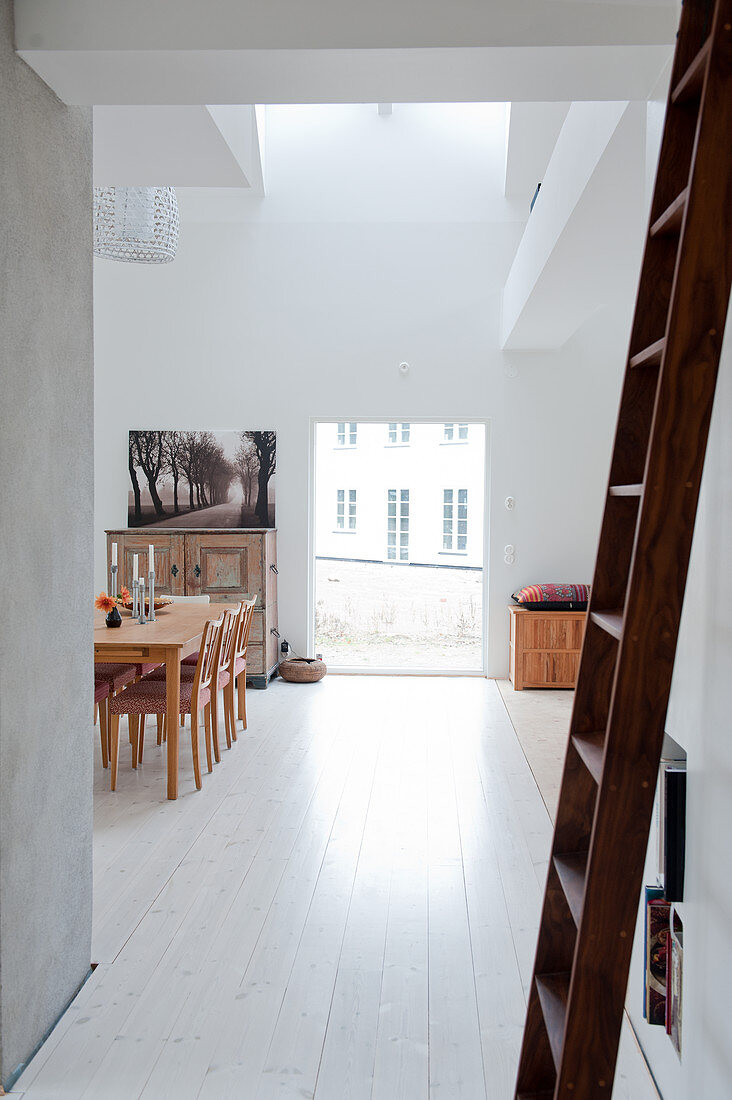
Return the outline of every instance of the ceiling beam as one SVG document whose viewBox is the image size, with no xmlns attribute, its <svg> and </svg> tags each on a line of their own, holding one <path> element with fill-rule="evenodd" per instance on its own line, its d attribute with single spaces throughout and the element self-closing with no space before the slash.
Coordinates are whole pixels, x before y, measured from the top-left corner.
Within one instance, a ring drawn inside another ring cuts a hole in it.
<svg viewBox="0 0 732 1100">
<path fill-rule="evenodd" d="M 200 50 L 65 50 L 33 48 L 25 41 L 17 52 L 68 105 L 123 104 L 201 104 L 403 102 L 481 102 L 646 99 L 673 49 L 670 45 L 614 45 L 577 47 L 475 47 L 400 49 Z"/>
</svg>

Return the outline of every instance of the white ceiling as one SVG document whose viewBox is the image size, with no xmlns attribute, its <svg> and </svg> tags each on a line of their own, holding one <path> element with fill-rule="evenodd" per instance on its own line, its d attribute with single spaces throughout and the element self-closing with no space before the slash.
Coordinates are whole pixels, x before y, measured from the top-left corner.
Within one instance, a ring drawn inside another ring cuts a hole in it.
<svg viewBox="0 0 732 1100">
<path fill-rule="evenodd" d="M 15 0 L 17 50 L 66 103 L 78 104 L 136 104 L 538 101 L 629 99 L 647 97 L 673 43 L 678 20 L 678 0 L 649 3 L 572 0 L 389 0 L 267 0 L 125 0 Z"/>
<path fill-rule="evenodd" d="M 165 50 L 382 49 L 428 47 L 639 45 L 665 44 L 672 40 L 676 28 L 678 9 L 676 1 L 632 2 L 557 0 L 449 0 L 316 0 L 205 0 L 63 0 L 15 0 L 16 40 L 19 50 Z"/>
<path fill-rule="evenodd" d="M 543 174 L 569 101 L 647 100 L 671 53 L 678 21 L 678 0 L 492 0 L 308 0 L 124 0 L 15 0 L 16 49 L 65 103 L 95 105 L 95 182 L 140 185 L 164 182 L 173 186 L 235 188 L 263 195 L 262 136 L 252 103 L 514 103 L 507 148 L 506 195 L 530 193 Z"/>
</svg>

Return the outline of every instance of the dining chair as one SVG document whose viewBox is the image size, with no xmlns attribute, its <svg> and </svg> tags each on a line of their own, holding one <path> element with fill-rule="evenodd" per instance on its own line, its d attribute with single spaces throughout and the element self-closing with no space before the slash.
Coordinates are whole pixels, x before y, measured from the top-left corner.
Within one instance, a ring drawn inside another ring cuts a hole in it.
<svg viewBox="0 0 732 1100">
<path fill-rule="evenodd" d="M 238 699 L 238 718 L 242 723 L 242 729 L 247 730 L 246 705 L 246 661 L 248 641 L 253 619 L 254 609 L 257 599 L 256 593 L 253 597 L 249 597 L 242 601 L 242 618 L 239 635 L 235 648 L 233 667 L 233 674 L 236 680 Z M 237 735 L 234 731 L 234 740 Z"/>
<path fill-rule="evenodd" d="M 230 662 L 222 664 L 223 669 L 229 667 L 229 680 L 224 690 L 224 714 L 229 716 L 226 732 L 228 748 L 233 740 L 237 740 L 236 719 L 242 720 L 242 729 L 247 729 L 246 706 L 246 657 L 249 636 L 253 620 L 254 608 L 257 598 L 256 594 L 244 598 L 239 606 L 237 627 Z M 186 666 L 191 667 L 191 658 L 185 658 L 181 665 L 181 676 L 191 675 L 186 670 Z M 236 718 L 234 712 L 234 695 L 235 685 L 238 697 Z"/>
<path fill-rule="evenodd" d="M 102 762 L 105 769 L 108 767 L 108 754 L 109 750 L 108 737 L 108 700 L 110 693 L 110 684 L 105 680 L 95 680 L 94 689 L 94 698 L 95 712 L 98 708 L 100 732 Z"/>
<path fill-rule="evenodd" d="M 216 662 L 216 673 L 214 681 L 223 695 L 226 740 L 228 749 L 232 744 L 232 731 L 236 740 L 233 687 L 233 658 L 236 640 L 239 630 L 242 605 L 237 608 L 226 610 L 223 614 L 223 623 Z M 220 750 L 218 734 L 218 717 L 217 692 L 213 692 L 212 701 L 212 741 L 215 762 L 220 762 Z M 181 682 L 193 680 L 196 667 L 188 663 L 186 658 L 181 664 Z M 147 677 L 148 682 L 164 681 L 166 677 L 165 668 L 156 670 Z"/>
<path fill-rule="evenodd" d="M 204 712 L 206 754 L 208 771 L 213 769 L 211 747 L 212 680 L 216 671 L 216 663 L 224 617 L 209 621 L 205 625 L 202 635 L 198 661 L 193 679 L 180 681 L 180 713 L 191 715 L 191 740 L 195 785 L 200 790 L 202 785 L 199 752 L 199 712 Z M 141 755 L 144 733 L 144 715 L 151 714 L 163 714 L 166 720 L 177 720 L 177 716 L 167 715 L 167 685 L 164 681 L 145 678 L 131 685 L 110 700 L 110 743 L 111 789 L 116 790 L 119 749 L 119 716 L 124 713 L 143 717 L 139 724 L 140 735 L 132 743 L 132 764 L 135 769 Z M 215 703 L 215 689 L 212 698 Z"/>
</svg>

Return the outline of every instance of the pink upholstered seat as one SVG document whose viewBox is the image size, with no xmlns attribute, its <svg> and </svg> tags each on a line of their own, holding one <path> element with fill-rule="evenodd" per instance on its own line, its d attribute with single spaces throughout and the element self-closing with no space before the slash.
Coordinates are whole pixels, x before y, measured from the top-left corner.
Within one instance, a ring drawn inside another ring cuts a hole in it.
<svg viewBox="0 0 732 1100">
<path fill-rule="evenodd" d="M 195 667 L 198 659 L 197 655 L 191 655 L 183 659 L 182 665 Z"/>
<path fill-rule="evenodd" d="M 113 698 L 110 702 L 110 714 L 167 714 L 167 689 L 164 680 L 154 680 L 148 677 L 128 687 L 125 692 Z M 190 714 L 193 688 L 193 679 L 182 679 L 180 687 L 180 714 Z M 204 707 L 210 700 L 210 690 L 204 687 L 199 694 L 199 704 Z"/>
<path fill-rule="evenodd" d="M 104 680 L 95 681 L 94 690 L 94 703 L 97 704 L 108 697 L 110 690 L 110 685 L 108 681 Z"/>
<path fill-rule="evenodd" d="M 136 667 L 138 676 L 143 676 L 147 675 L 157 668 L 161 667 L 159 663 L 139 663 Z M 194 658 L 194 666 L 198 659 L 197 654 Z"/>
<path fill-rule="evenodd" d="M 181 684 L 185 681 L 192 681 L 195 676 L 196 666 L 181 663 L 180 676 L 181 674 Z M 165 667 L 160 667 L 144 678 L 146 682 L 154 683 L 157 682 L 165 682 L 166 678 Z M 225 669 L 220 669 L 218 679 L 218 689 L 223 689 L 229 682 L 230 676 L 229 671 Z"/>
<path fill-rule="evenodd" d="M 94 675 L 95 683 L 104 682 L 110 685 L 112 691 L 116 692 L 136 679 L 138 666 L 134 664 L 113 662 L 97 662 L 94 666 Z"/>
</svg>

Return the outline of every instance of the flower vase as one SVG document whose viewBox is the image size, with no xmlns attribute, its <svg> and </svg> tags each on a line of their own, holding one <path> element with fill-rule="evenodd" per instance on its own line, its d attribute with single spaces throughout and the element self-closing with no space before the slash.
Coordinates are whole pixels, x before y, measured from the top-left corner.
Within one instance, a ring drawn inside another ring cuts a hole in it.
<svg viewBox="0 0 732 1100">
<path fill-rule="evenodd" d="M 122 623 L 122 618 L 118 608 L 116 605 L 113 609 L 107 613 L 105 621 L 107 627 L 111 628 L 120 627 Z"/>
</svg>

